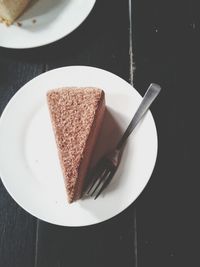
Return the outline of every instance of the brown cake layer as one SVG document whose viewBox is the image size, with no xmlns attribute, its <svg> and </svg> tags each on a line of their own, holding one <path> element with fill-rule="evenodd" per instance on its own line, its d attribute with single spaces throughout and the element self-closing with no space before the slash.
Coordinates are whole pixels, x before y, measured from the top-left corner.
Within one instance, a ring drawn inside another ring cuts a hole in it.
<svg viewBox="0 0 200 267">
<path fill-rule="evenodd" d="M 105 108 L 105 98 L 103 90 L 96 88 L 88 87 L 86 88 L 70 87 L 55 89 L 48 92 L 47 97 L 51 118 L 56 140 L 61 165 L 64 177 L 69 203 L 81 198 L 84 186 L 84 182 L 92 154 L 102 122 Z"/>
</svg>

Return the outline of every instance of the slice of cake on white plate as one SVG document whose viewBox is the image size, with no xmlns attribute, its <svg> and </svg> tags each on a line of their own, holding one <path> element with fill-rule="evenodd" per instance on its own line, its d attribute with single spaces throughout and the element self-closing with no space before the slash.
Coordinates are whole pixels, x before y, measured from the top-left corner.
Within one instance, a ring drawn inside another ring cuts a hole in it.
<svg viewBox="0 0 200 267">
<path fill-rule="evenodd" d="M 8 25 L 12 24 L 23 12 L 27 6 L 31 1 L 32 0 L 0 0 L 0 20 Z"/>
<path fill-rule="evenodd" d="M 69 203 L 76 201 L 82 197 L 86 180 L 86 176 L 96 141 L 102 124 L 105 108 L 105 98 L 104 91 L 98 88 L 86 87 L 67 87 L 65 88 L 55 89 L 48 92 L 47 97 L 51 120 L 57 145 L 61 166 L 63 173 Z"/>
</svg>

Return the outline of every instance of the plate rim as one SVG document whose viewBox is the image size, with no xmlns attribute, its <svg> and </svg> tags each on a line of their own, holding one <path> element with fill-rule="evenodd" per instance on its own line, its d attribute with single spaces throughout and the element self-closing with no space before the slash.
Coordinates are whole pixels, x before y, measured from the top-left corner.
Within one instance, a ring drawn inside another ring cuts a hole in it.
<svg viewBox="0 0 200 267">
<path fill-rule="evenodd" d="M 79 22 L 76 26 L 69 31 L 67 33 L 63 34 L 57 38 L 53 38 L 53 40 L 51 41 L 45 42 L 45 41 L 38 44 L 32 45 L 19 46 L 9 45 L 4 45 L 0 43 L 0 47 L 10 49 L 20 50 L 27 49 L 32 49 L 41 47 L 49 45 L 54 43 L 60 40 L 61 40 L 69 35 L 73 32 L 85 21 L 92 11 L 93 10 L 96 3 L 96 0 L 91 0 L 94 2 L 91 5 L 91 6 L 88 13 L 86 15 L 85 13 L 84 19 Z"/>
<path fill-rule="evenodd" d="M 102 223 L 114 218 L 125 211 L 127 209 L 135 202 L 146 187 L 149 182 L 156 165 L 157 160 L 158 156 L 158 133 L 154 117 L 153 116 L 151 111 L 149 109 L 149 113 L 155 128 L 155 139 L 156 141 L 154 151 L 155 149 L 155 157 L 148 176 L 149 176 L 147 180 L 140 191 L 137 192 L 135 199 L 128 204 L 124 209 L 118 212 L 114 215 L 109 216 L 107 219 L 99 220 L 99 222 L 81 224 L 81 225 L 66 224 L 58 222 L 54 222 L 57 220 L 47 220 L 38 215 L 31 211 L 31 212 L 26 208 L 24 206 L 19 200 L 16 200 L 15 196 L 11 193 L 7 185 L 6 181 L 7 180 L 2 177 L 3 172 L 1 172 L 1 167 L 0 170 L 0 178 L 4 187 L 5 187 L 7 191 L 14 201 L 24 210 L 29 214 L 35 217 L 36 218 L 48 223 L 55 225 L 63 226 L 68 227 L 85 227 L 94 225 Z M 29 88 L 29 84 L 31 84 L 33 80 L 38 79 L 42 76 L 48 75 L 51 72 L 56 72 L 64 69 L 79 68 L 95 69 L 98 71 L 102 71 L 112 75 L 122 80 L 126 83 L 133 88 L 140 98 L 142 99 L 142 97 L 138 91 L 128 82 L 124 79 L 117 75 L 111 72 L 101 68 L 91 66 L 83 65 L 73 65 L 71 66 L 66 66 L 53 69 L 42 73 L 30 80 L 21 87 L 17 91 L 11 98 L 5 107 L 0 117 L 0 127 L 1 129 L 1 124 L 8 111 L 8 110 L 12 104 L 12 101 L 15 101 L 15 97 L 20 93 L 23 93 L 23 91 Z"/>
</svg>

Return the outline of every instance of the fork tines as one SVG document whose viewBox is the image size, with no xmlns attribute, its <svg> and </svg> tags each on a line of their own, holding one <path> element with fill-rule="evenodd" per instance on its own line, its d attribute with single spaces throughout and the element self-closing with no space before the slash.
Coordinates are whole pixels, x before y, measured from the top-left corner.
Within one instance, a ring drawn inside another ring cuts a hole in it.
<svg viewBox="0 0 200 267">
<path fill-rule="evenodd" d="M 100 162 L 93 170 L 89 176 L 92 178 L 92 182 L 87 192 L 87 195 L 94 196 L 95 192 L 96 193 L 95 198 L 96 199 L 102 192 L 107 186 L 111 180 L 114 174 L 114 171 L 104 162 Z"/>
</svg>

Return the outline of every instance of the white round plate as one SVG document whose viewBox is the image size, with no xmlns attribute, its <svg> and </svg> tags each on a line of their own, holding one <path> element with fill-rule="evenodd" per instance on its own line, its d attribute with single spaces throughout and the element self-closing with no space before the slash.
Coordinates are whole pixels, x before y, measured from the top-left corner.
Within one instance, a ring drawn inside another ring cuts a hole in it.
<svg viewBox="0 0 200 267">
<path fill-rule="evenodd" d="M 30 6 L 20 18 L 14 24 L 9 27 L 5 26 L 4 24 L 0 23 L 0 46 L 10 48 L 20 49 L 27 48 L 31 48 L 40 46 L 48 44 L 58 40 L 72 32 L 75 29 L 83 22 L 90 12 L 95 4 L 95 0 L 34 0 Z M 22 24 L 20 27 L 18 23 Z"/>
<path fill-rule="evenodd" d="M 107 71 L 96 68 L 84 66 L 71 66 L 52 70 L 40 75 L 27 83 L 15 94 L 6 107 L 0 119 L 0 173 L 3 183 L 10 194 L 20 206 L 33 215 L 45 221 L 59 225 L 70 226 L 84 226 L 98 223 L 117 215 L 130 205 L 140 194 L 149 180 L 155 164 L 157 153 L 157 133 L 153 117 L 149 111 L 130 137 L 126 145 L 118 171 L 107 189 L 97 200 L 89 198 L 68 205 L 65 191 L 62 173 L 59 163 L 55 141 L 48 110 L 46 98 L 46 93 L 49 89 L 67 86 L 92 86 L 101 88 L 105 91 L 106 101 L 110 122 L 107 126 L 112 128 L 108 133 L 100 135 L 98 142 L 102 145 L 111 143 L 117 133 L 117 129 L 124 131 L 134 114 L 141 101 L 141 96 L 130 84 L 117 76 Z"/>
</svg>

